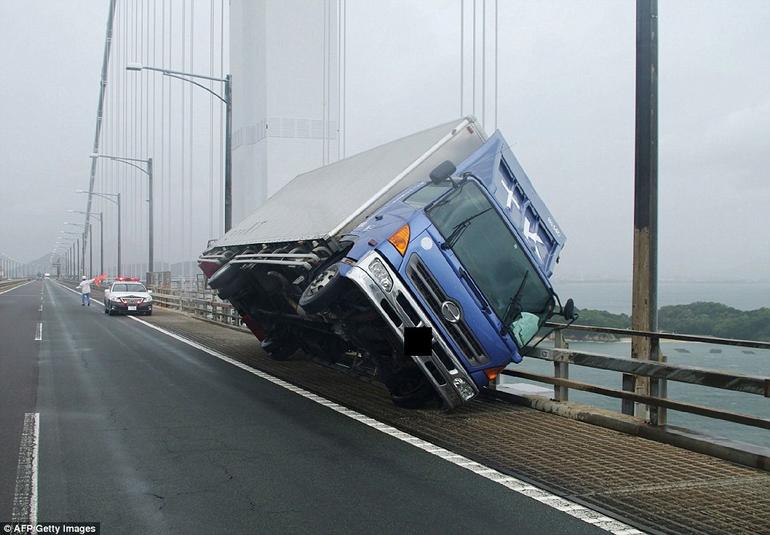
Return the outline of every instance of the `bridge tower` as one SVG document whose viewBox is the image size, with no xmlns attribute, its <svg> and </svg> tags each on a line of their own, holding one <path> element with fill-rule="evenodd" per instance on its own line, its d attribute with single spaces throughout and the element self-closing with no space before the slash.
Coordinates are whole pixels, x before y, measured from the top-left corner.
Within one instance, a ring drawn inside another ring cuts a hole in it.
<svg viewBox="0 0 770 535">
<path fill-rule="evenodd" d="M 311 1 L 303 0 L 232 0 L 230 10 L 230 56 L 233 85 L 233 224 L 237 224 L 257 206 L 297 174 L 316 168 L 336 159 L 338 154 L 340 102 L 339 97 L 340 38 L 338 0 Z"/>
</svg>

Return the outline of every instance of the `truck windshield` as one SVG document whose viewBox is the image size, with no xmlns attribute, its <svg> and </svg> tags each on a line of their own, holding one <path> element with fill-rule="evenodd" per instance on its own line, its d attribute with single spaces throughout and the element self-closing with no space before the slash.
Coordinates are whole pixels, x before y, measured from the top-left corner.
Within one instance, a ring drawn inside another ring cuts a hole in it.
<svg viewBox="0 0 770 535">
<path fill-rule="evenodd" d="M 460 185 L 460 191 L 429 207 L 426 212 L 429 218 L 445 239 L 451 238 L 451 249 L 501 320 L 505 317 L 511 300 L 515 297 L 522 310 L 538 316 L 541 324 L 546 320 L 553 307 L 552 292 L 543 282 L 516 238 L 500 215 L 475 182 L 467 181 Z M 526 276 L 526 283 L 521 285 Z"/>
</svg>

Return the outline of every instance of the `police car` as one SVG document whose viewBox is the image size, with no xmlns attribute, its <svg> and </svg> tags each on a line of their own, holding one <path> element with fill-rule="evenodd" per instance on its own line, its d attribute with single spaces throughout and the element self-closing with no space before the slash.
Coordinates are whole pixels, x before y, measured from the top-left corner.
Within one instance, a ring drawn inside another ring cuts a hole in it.
<svg viewBox="0 0 770 535">
<path fill-rule="evenodd" d="M 138 278 L 118 277 L 104 293 L 104 313 L 110 315 L 136 313 L 137 314 L 152 315 L 152 291 L 147 289 Z"/>
</svg>

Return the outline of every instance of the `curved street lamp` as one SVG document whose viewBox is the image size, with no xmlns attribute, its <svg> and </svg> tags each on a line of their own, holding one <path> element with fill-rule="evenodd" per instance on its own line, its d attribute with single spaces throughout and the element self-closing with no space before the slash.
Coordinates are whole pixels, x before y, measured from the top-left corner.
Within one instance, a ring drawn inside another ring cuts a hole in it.
<svg viewBox="0 0 770 535">
<path fill-rule="evenodd" d="M 159 72 L 166 76 L 188 82 L 208 92 L 225 104 L 226 115 L 225 120 L 225 170 L 224 193 L 224 232 L 230 231 L 232 224 L 232 174 L 231 151 L 232 125 L 232 79 L 230 73 L 222 78 L 142 65 L 138 63 L 129 63 L 125 69 L 129 71 L 140 71 L 145 70 Z M 194 78 L 223 83 L 224 94 L 220 94 L 192 79 Z"/>
<path fill-rule="evenodd" d="M 153 197 L 153 158 L 141 159 L 99 154 L 94 153 L 89 156 L 93 159 L 103 158 L 124 163 L 133 167 L 139 170 L 147 176 L 148 180 L 148 188 L 149 194 L 148 198 L 149 218 L 149 235 L 148 240 L 149 244 L 148 263 L 148 272 L 154 272 L 154 220 Z M 137 164 L 137 162 L 145 165 L 142 166 Z"/>
<path fill-rule="evenodd" d="M 117 217 L 118 221 L 117 226 L 117 276 L 121 275 L 121 193 L 90 192 L 86 190 L 76 190 L 76 193 L 83 193 L 88 194 L 102 198 L 117 205 Z"/>
</svg>

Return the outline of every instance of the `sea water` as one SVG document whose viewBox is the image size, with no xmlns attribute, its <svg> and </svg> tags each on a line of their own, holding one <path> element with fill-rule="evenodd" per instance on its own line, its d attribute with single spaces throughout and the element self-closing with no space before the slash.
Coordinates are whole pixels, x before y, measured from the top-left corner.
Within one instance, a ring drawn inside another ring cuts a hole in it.
<svg viewBox="0 0 770 535">
<path fill-rule="evenodd" d="M 677 341 L 661 341 L 661 350 L 669 363 L 725 371 L 734 374 L 770 377 L 770 350 Z M 770 305 L 770 283 L 751 284 L 747 283 L 661 283 L 659 290 L 660 306 L 671 304 L 687 304 L 697 301 L 721 302 L 738 309 L 750 310 Z M 757 395 L 668 381 L 668 397 L 675 400 L 770 419 L 770 399 Z M 630 313 L 630 283 L 569 283 L 556 287 L 563 298 L 574 296 L 578 307 Z M 710 435 L 770 447 L 770 431 L 677 411 L 668 410 L 668 423 Z M 621 389 L 621 377 L 620 373 L 572 365 L 570 369 L 570 379 L 616 389 Z M 587 352 L 630 358 L 630 339 L 616 342 L 570 342 L 570 349 Z M 606 409 L 620 411 L 621 400 L 574 390 L 570 390 L 570 401 L 589 404 Z M 553 363 L 526 357 L 523 362 L 511 368 L 549 375 L 553 374 Z M 517 378 L 505 377 L 504 383 L 525 382 Z"/>
</svg>

